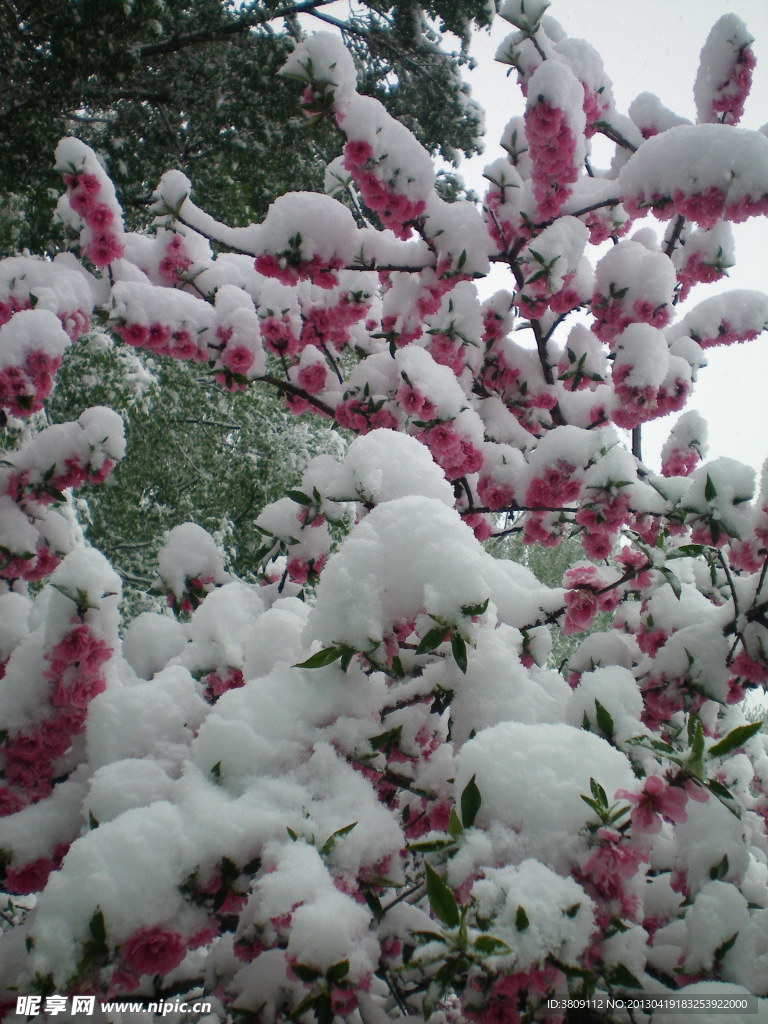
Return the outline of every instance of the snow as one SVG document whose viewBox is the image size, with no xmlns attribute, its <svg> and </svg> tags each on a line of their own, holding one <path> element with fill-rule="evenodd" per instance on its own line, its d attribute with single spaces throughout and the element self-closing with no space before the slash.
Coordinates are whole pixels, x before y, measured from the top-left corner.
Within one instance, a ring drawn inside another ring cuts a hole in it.
<svg viewBox="0 0 768 1024">
<path fill-rule="evenodd" d="M 739 884 L 747 869 L 748 857 L 743 838 L 744 825 L 726 807 L 711 795 L 705 802 L 689 800 L 686 806 L 687 820 L 676 826 L 676 845 L 675 870 L 682 875 L 690 892 L 696 896 L 712 879 L 711 872 L 727 858 L 727 867 L 723 881 Z"/>
<path fill-rule="evenodd" d="M 20 310 L 6 323 L 0 326 L 0 368 L 23 365 L 27 355 L 33 352 L 40 351 L 53 358 L 60 358 L 70 344 L 70 340 L 56 315 L 47 308 Z"/>
<path fill-rule="evenodd" d="M 438 501 L 450 508 L 453 504 L 453 491 L 442 472 L 432 459 L 427 449 L 414 438 L 392 430 L 378 429 L 353 440 L 330 487 L 335 500 L 352 500 L 375 505 L 411 495 L 418 495 Z M 434 364 L 428 354 L 422 350 L 410 349 L 409 356 L 421 351 L 435 372 L 443 368 L 455 384 L 455 378 L 448 370 Z M 408 372 L 408 379 L 418 387 L 419 379 Z M 406 366 L 418 360 L 403 360 Z"/>
<path fill-rule="evenodd" d="M 222 557 L 213 539 L 205 530 L 193 523 L 184 523 L 171 529 L 165 543 L 158 556 L 158 565 L 161 578 L 165 584 L 175 596 L 180 597 L 184 591 L 188 580 L 198 578 L 205 581 L 209 579 L 217 583 L 227 582 L 228 575 L 223 568 Z"/>
<path fill-rule="evenodd" d="M 593 819 L 593 813 L 579 797 L 590 794 L 590 777 L 602 785 L 610 799 L 617 789 L 635 790 L 637 784 L 628 759 L 602 738 L 565 724 L 530 724 L 503 722 L 480 732 L 463 745 L 457 756 L 455 791 L 460 794 L 474 775 L 483 801 L 474 824 L 476 828 L 491 830 L 504 827 L 514 859 L 534 858 L 559 873 L 568 873 L 587 847 L 580 831 Z"/>
<path fill-rule="evenodd" d="M 751 470 L 728 458 L 703 465 L 706 425 L 694 410 L 679 417 L 662 452 L 661 475 L 633 455 L 621 430 L 683 407 L 707 346 L 755 339 L 768 323 L 768 301 L 760 292 L 730 290 L 678 314 L 691 286 L 721 278 L 735 257 L 729 223 L 767 211 L 768 155 L 766 134 L 719 123 L 690 124 L 645 92 L 621 115 L 599 55 L 548 17 L 546 0 L 504 0 L 503 15 L 519 30 L 501 47 L 527 93 L 526 115 L 508 121 L 501 158 L 488 165 L 487 211 L 439 198 L 431 157 L 375 98 L 357 96 L 354 59 L 334 35 L 299 40 L 283 71 L 300 80 L 307 118 L 328 117 L 344 137 L 325 177 L 332 190 L 345 181 L 388 229 L 366 227 L 335 196 L 301 192 L 276 199 L 261 224 L 229 229 L 193 205 L 189 179 L 171 171 L 159 185 L 153 234 L 124 234 L 115 191 L 94 151 L 68 139 L 57 150 L 67 189 L 58 214 L 79 236 L 88 273 L 73 255 L 0 261 L 0 369 L 6 390 L 36 363 L 41 394 L 66 348 L 87 330 L 94 309 L 127 344 L 198 362 L 227 388 L 276 372 L 323 403 L 355 438 L 310 461 L 293 490 L 258 513 L 266 585 L 233 578 L 213 537 L 190 522 L 171 529 L 158 560 L 168 613 L 143 612 L 119 633 L 120 576 L 83 539 L 68 490 L 85 478 L 98 483 L 125 451 L 121 418 L 104 407 L 47 428 L 33 417 L 0 470 L 0 713 L 7 736 L 2 794 L 11 881 L 37 860 L 54 869 L 21 929 L 2 939 L 4 975 L 22 990 L 50 971 L 55 986 L 108 986 L 133 937 L 158 929 L 182 949 L 204 942 L 158 985 L 183 986 L 189 978 L 266 1021 L 310 1012 L 300 964 L 323 973 L 347 960 L 350 972 L 333 997 L 359 997 L 360 1009 L 335 1014 L 378 1023 L 395 1011 L 384 977 L 418 981 L 406 1011 L 414 1016 L 423 981 L 443 971 L 450 947 L 418 938 L 446 925 L 424 892 L 425 859 L 456 895 L 470 944 L 483 933 L 507 943 L 459 973 L 436 1018 L 492 1013 L 505 976 L 561 963 L 589 972 L 598 987 L 621 965 L 639 977 L 711 974 L 724 980 L 681 989 L 768 993 L 768 858 L 764 822 L 768 748 L 763 734 L 716 758 L 714 745 L 745 722 L 738 691 L 764 674 L 764 487 L 756 503 Z M 737 17 L 726 14 L 706 43 L 695 90 L 699 121 L 736 120 L 751 71 L 750 37 Z M 545 544 L 575 533 L 594 562 L 570 562 L 564 589 L 543 585 L 524 564 L 494 558 L 477 537 L 538 528 Z M 585 578 L 602 606 L 619 599 L 612 625 L 563 650 L 559 638 Z M 68 719 L 61 686 L 80 678 L 76 639 L 98 644 L 100 692 Z M 497 246 L 514 274 L 485 302 L 473 278 L 487 276 Z M 105 919 L 109 965 L 80 969 L 100 911 Z M 46 539 L 61 563 L 37 590 L 23 580 Z M 671 783 L 684 808 L 650 814 L 651 778 Z M 626 137 L 608 170 L 597 167 L 602 145 L 586 141 L 600 132 Z M 663 235 L 646 225 L 619 242 L 628 222 L 649 209 L 671 223 Z M 584 798 L 601 790 L 626 816 L 606 822 Z M 89 188 L 115 231 L 96 245 Z M 28 751 L 39 751 L 47 776 L 22 784 Z M 690 750 L 697 714 L 704 733 L 702 762 Z M 539 518 L 519 506 L 555 507 Z"/>
<path fill-rule="evenodd" d="M 742 206 L 744 199 L 757 204 L 768 191 L 768 140 L 758 132 L 722 124 L 677 125 L 647 140 L 630 158 L 619 174 L 618 188 L 637 205 L 656 205 L 659 198 L 670 200 L 677 194 L 692 196 L 714 190 L 722 193 L 725 210 L 733 209 L 732 219 L 740 220 L 749 215 L 749 207 Z M 709 227 L 709 214 L 705 218 L 691 217 Z"/>
<path fill-rule="evenodd" d="M 644 733 L 645 729 L 640 720 L 643 709 L 643 699 L 637 682 L 628 668 L 614 665 L 583 672 L 578 684 L 569 697 L 567 709 L 567 721 L 578 729 L 586 718 L 591 730 L 599 735 L 601 731 L 597 706 L 598 702 L 608 713 L 613 721 L 616 742 L 621 747 L 630 739 Z"/>
<path fill-rule="evenodd" d="M 129 623 L 124 633 L 122 648 L 123 656 L 141 679 L 149 680 L 167 664 L 171 659 L 180 654 L 186 642 L 185 632 L 181 624 L 171 617 L 153 612 L 142 612 Z"/>
<path fill-rule="evenodd" d="M 532 678 L 519 661 L 523 638 L 516 629 L 502 625 L 496 629 L 483 632 L 478 639 L 477 647 L 470 652 L 466 675 L 457 673 L 452 711 L 452 740 L 458 750 L 473 736 L 499 722 L 554 723 L 562 721 L 564 708 L 570 696 L 569 688 L 560 675 L 552 672 Z"/>
<path fill-rule="evenodd" d="M 516 866 L 512 865 L 496 868 L 486 868 L 481 879 L 474 883 L 471 892 L 479 916 L 487 920 L 494 920 L 493 935 L 508 945 L 512 953 L 490 958 L 501 966 L 525 971 L 534 965 L 543 966 L 548 957 L 554 956 L 562 963 L 575 966 L 589 944 L 595 925 L 593 903 L 582 888 L 571 878 L 563 878 L 541 863 L 528 859 Z M 521 907 L 528 922 L 523 930 L 517 926 Z"/>
<path fill-rule="evenodd" d="M 700 55 L 700 62 L 694 85 L 694 98 L 699 122 L 716 122 L 723 114 L 716 104 L 722 92 L 728 85 L 732 74 L 733 66 L 741 51 L 755 40 L 744 23 L 735 13 L 726 13 L 712 27 Z"/>
<path fill-rule="evenodd" d="M 768 325 L 768 298 L 764 293 L 745 289 L 734 289 L 704 300 L 697 304 L 677 323 L 667 330 L 671 341 L 689 336 L 704 347 L 755 338 Z"/>
</svg>

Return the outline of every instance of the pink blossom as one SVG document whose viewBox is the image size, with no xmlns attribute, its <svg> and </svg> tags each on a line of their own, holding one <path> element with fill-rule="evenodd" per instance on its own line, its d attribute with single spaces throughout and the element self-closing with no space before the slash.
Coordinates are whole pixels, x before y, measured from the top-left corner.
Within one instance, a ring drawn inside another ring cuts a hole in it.
<svg viewBox="0 0 768 1024">
<path fill-rule="evenodd" d="M 85 213 L 84 218 L 87 225 L 97 231 L 105 231 L 112 223 L 114 219 L 114 214 L 110 207 L 103 203 L 97 203 L 89 208 Z"/>
<path fill-rule="evenodd" d="M 371 146 L 367 141 L 360 139 L 351 139 L 346 144 L 344 150 L 344 165 L 349 171 L 363 166 L 373 157 L 373 150 Z"/>
<path fill-rule="evenodd" d="M 670 786 L 659 776 L 649 776 L 644 783 L 642 791 L 637 795 L 624 790 L 617 791 L 616 799 L 625 799 L 634 805 L 631 814 L 632 826 L 640 832 L 654 834 L 660 830 L 662 817 L 675 824 L 687 821 L 686 805 L 688 797 L 683 788 Z"/>
<path fill-rule="evenodd" d="M 7 785 L 0 785 L 0 817 L 5 817 L 16 813 L 26 805 L 26 802 L 22 795 Z"/>
<path fill-rule="evenodd" d="M 677 213 L 697 223 L 704 228 L 712 228 L 724 214 L 726 197 L 724 192 L 716 186 L 711 186 L 703 191 L 687 195 L 681 190 L 676 190 L 673 194 L 672 199 Z"/>
<path fill-rule="evenodd" d="M 317 394 L 323 391 L 326 385 L 327 377 L 327 368 L 324 363 L 319 362 L 315 362 L 301 368 L 298 372 L 297 379 L 299 386 L 310 394 Z"/>
<path fill-rule="evenodd" d="M 565 596 L 566 612 L 562 631 L 567 635 L 578 632 L 582 632 L 590 627 L 598 611 L 598 599 L 595 591 L 589 588 L 580 587 L 566 591 Z"/>
<path fill-rule="evenodd" d="M 5 880 L 5 887 L 8 892 L 16 894 L 25 895 L 41 891 L 45 887 L 49 876 L 54 867 L 52 860 L 45 858 L 39 858 L 18 868 L 7 870 Z"/>
<path fill-rule="evenodd" d="M 758 660 L 750 656 L 746 650 L 741 650 L 731 664 L 731 671 L 737 676 L 756 684 L 760 684 L 768 681 L 768 664 L 763 660 Z"/>
<path fill-rule="evenodd" d="M 687 477 L 696 467 L 700 460 L 700 454 L 696 449 L 690 448 L 675 449 L 669 453 L 663 462 L 661 469 L 662 475 L 666 477 L 679 476 Z"/>
<path fill-rule="evenodd" d="M 492 524 L 488 516 L 478 513 L 467 515 L 463 515 L 463 522 L 472 529 L 476 539 L 482 543 L 492 535 L 493 529 Z"/>
<path fill-rule="evenodd" d="M 231 347 L 227 347 L 224 351 L 221 357 L 222 361 L 227 368 L 234 373 L 241 374 L 246 374 L 253 363 L 254 359 L 254 353 L 248 348 L 242 345 Z"/>
<path fill-rule="evenodd" d="M 598 893 L 605 898 L 624 900 L 624 883 L 635 876 L 640 858 L 634 850 L 630 849 L 624 837 L 610 829 L 600 828 L 597 833 L 600 843 L 590 856 L 582 869 L 583 876 L 591 881 Z"/>
<path fill-rule="evenodd" d="M 123 958 L 128 970 L 140 976 L 150 974 L 167 974 L 183 961 L 187 949 L 185 941 L 177 932 L 165 930 L 157 926 L 138 929 L 122 945 Z"/>
<path fill-rule="evenodd" d="M 485 507 L 494 511 L 514 506 L 514 490 L 510 484 L 502 484 L 490 477 L 480 476 L 477 486 L 478 497 Z"/>
<path fill-rule="evenodd" d="M 104 267 L 113 261 L 123 256 L 125 248 L 124 244 L 119 240 L 117 236 L 105 230 L 94 231 L 90 239 L 82 248 L 82 256 L 89 260 L 97 267 Z"/>
</svg>

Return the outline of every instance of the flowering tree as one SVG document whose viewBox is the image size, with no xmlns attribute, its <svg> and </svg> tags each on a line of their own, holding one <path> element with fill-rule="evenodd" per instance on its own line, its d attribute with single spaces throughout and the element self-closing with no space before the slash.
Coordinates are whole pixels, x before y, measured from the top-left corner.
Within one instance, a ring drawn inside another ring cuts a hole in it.
<svg viewBox="0 0 768 1024">
<path fill-rule="evenodd" d="M 354 435 L 342 459 L 314 458 L 298 484 L 260 514 L 262 587 L 233 578 L 210 536 L 191 522 L 170 530 L 158 567 L 175 619 L 145 612 L 118 635 L 119 580 L 102 555 L 79 544 L 67 489 L 104 480 L 124 451 L 119 418 L 103 407 L 41 432 L 3 462 L 1 575 L 4 856 L 11 928 L 1 937 L 0 975 L 8 992 L 130 993 L 142 998 L 205 992 L 214 1002 L 213 1020 L 498 1022 L 537 1021 L 549 996 L 573 1000 L 555 1020 L 589 1020 L 587 999 L 620 991 L 768 994 L 768 750 L 743 708 L 746 691 L 768 680 L 768 479 L 755 500 L 752 471 L 728 458 L 702 464 L 705 424 L 686 412 L 671 431 L 658 473 L 641 460 L 641 425 L 685 407 L 708 346 L 755 339 L 767 324 L 768 298 L 755 292 L 729 291 L 680 309 L 694 284 L 720 280 L 733 257 L 729 223 L 768 212 L 768 138 L 738 126 L 754 59 L 744 24 L 728 14 L 711 31 L 696 80 L 697 124 L 684 123 L 647 94 L 620 115 L 598 55 L 544 14 L 547 0 L 507 0 L 502 13 L 516 28 L 499 53 L 517 68 L 527 111 L 508 125 L 483 209 L 438 197 L 430 157 L 376 100 L 358 95 L 353 62 L 337 38 L 320 34 L 299 45 L 282 70 L 299 84 L 304 113 L 336 126 L 340 153 L 327 170 L 328 194 L 296 193 L 277 198 L 261 224 L 231 229 L 194 206 L 186 177 L 170 171 L 157 186 L 154 233 L 126 234 L 112 184 L 89 148 L 69 137 L 55 155 L 66 187 L 57 212 L 77 235 L 80 254 L 1 263 L 0 396 L 9 416 L 26 417 L 44 403 L 63 352 L 99 312 L 127 345 L 205 364 L 224 389 L 276 388 L 292 412 L 330 418 Z M 491 558 L 480 542 L 509 528 L 546 547 L 575 534 L 585 555 L 553 589 L 513 562 Z M 584 638 L 561 671 L 548 663 L 553 628 L 576 637 L 603 611 L 613 627 Z M 509 289 L 480 302 L 475 284 L 495 262 L 509 271 Z M 596 132 L 617 146 L 611 168 L 596 173 L 587 153 Z M 635 225 L 650 212 L 663 226 Z M 34 599 L 27 583 L 48 580 Z"/>
</svg>

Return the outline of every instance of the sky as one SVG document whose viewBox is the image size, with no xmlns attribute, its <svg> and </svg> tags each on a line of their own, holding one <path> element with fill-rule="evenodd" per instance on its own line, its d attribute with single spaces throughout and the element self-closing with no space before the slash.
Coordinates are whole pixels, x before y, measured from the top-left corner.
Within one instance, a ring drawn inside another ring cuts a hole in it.
<svg viewBox="0 0 768 1024">
<path fill-rule="evenodd" d="M 742 126 L 755 129 L 768 122 L 768 0 L 599 0 L 553 0 L 548 13 L 557 19 L 570 36 L 587 39 L 599 52 L 612 82 L 617 109 L 623 114 L 638 92 L 656 92 L 664 105 L 694 121 L 693 87 L 700 52 L 711 26 L 723 13 L 738 13 L 756 39 L 753 46 L 758 62 Z M 768 333 L 756 341 L 743 345 L 707 350 L 708 366 L 702 370 L 692 398 L 686 409 L 697 409 L 709 423 L 709 458 L 729 456 L 759 469 L 768 454 Z M 467 75 L 475 97 L 486 111 L 486 153 L 462 164 L 459 172 L 481 195 L 484 191 L 482 169 L 504 153 L 496 141 L 509 118 L 524 111 L 515 71 L 507 78 L 508 67 L 493 60 L 497 47 L 515 28 L 498 17 L 490 33 L 477 33 L 471 51 L 480 63 L 477 70 Z M 737 263 L 726 282 L 718 286 L 695 286 L 681 313 L 706 297 L 734 288 L 768 289 L 768 224 L 765 218 L 753 218 L 744 225 L 734 225 Z M 644 457 L 654 469 L 658 452 L 678 414 L 644 427 Z M 510 287 L 506 279 L 500 277 L 494 287 Z M 663 231 L 664 225 L 650 218 L 648 223 Z M 599 150 L 594 163 L 601 165 Z"/>
</svg>

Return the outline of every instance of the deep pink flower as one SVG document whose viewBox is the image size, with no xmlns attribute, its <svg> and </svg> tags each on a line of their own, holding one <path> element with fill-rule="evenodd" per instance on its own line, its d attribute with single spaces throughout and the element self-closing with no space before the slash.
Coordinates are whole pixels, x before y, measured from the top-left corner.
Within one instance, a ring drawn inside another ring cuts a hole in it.
<svg viewBox="0 0 768 1024">
<path fill-rule="evenodd" d="M 103 203 L 97 203 L 89 208 L 85 213 L 84 218 L 87 225 L 95 230 L 103 231 L 110 227 L 114 219 L 114 214 L 110 207 Z"/>
<path fill-rule="evenodd" d="M 90 239 L 82 250 L 83 257 L 89 260 L 97 267 L 104 267 L 114 260 L 123 257 L 125 245 L 113 234 L 107 231 L 95 231 Z"/>
<path fill-rule="evenodd" d="M 768 681 L 768 665 L 751 657 L 746 651 L 742 650 L 736 657 L 731 666 L 731 670 L 734 675 L 747 680 L 750 682 L 758 684 Z"/>
<path fill-rule="evenodd" d="M 615 797 L 627 800 L 634 805 L 631 814 L 632 826 L 639 831 L 654 834 L 660 830 L 662 817 L 674 823 L 680 823 L 687 820 L 686 804 L 688 797 L 682 788 L 669 786 L 660 776 L 649 776 L 645 781 L 642 791 L 637 795 L 624 790 L 618 790 Z"/>
<path fill-rule="evenodd" d="M 123 958 L 128 969 L 138 975 L 153 974 L 166 974 L 175 968 L 183 960 L 187 950 L 186 943 L 178 933 L 155 926 L 137 930 L 123 943 L 122 950 Z"/>
<path fill-rule="evenodd" d="M 584 631 L 590 627 L 598 611 L 598 598 L 594 590 L 590 588 L 579 587 L 566 591 L 565 598 L 566 611 L 563 628 L 565 635 Z"/>
<path fill-rule="evenodd" d="M 325 387 L 327 379 L 327 368 L 323 363 L 315 362 L 303 367 L 298 371 L 297 380 L 300 387 L 310 394 L 319 394 Z"/>
<path fill-rule="evenodd" d="M 247 373 L 254 361 L 254 353 L 244 345 L 238 345 L 233 347 L 227 347 L 224 351 L 221 358 L 225 366 L 234 373 L 241 374 Z"/>
<path fill-rule="evenodd" d="M 39 858 L 19 868 L 6 871 L 5 887 L 8 892 L 21 895 L 25 895 L 41 891 L 45 886 L 49 876 L 54 867 L 53 861 L 47 858 Z"/>
<path fill-rule="evenodd" d="M 346 144 L 344 150 L 344 166 L 349 170 L 364 166 L 373 156 L 373 150 L 371 146 L 367 141 L 360 139 L 351 139 Z"/>
</svg>

